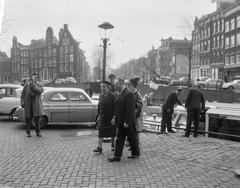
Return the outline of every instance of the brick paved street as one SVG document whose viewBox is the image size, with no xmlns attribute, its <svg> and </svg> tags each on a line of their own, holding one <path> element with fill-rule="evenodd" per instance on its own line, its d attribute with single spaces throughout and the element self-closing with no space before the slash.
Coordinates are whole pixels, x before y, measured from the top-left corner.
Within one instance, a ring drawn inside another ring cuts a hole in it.
<svg viewBox="0 0 240 188">
<path fill-rule="evenodd" d="M 235 168 L 240 168 L 240 143 L 210 138 L 198 137 L 200 138 L 182 138 L 180 133 L 159 136 L 151 133 L 141 133 L 141 157 L 137 160 L 128 159 L 129 151 L 125 148 L 121 163 L 108 163 L 107 158 L 113 156 L 110 147 L 110 143 L 104 143 L 104 153 L 101 155 L 94 155 L 92 151 L 96 146 L 97 140 L 97 132 L 92 129 L 80 129 L 79 126 L 66 129 L 66 126 L 58 128 L 51 127 L 42 131 L 43 137 L 38 139 L 34 133 L 32 138 L 25 137 L 25 131 L 18 122 L 0 122 L 0 187 L 40 187 L 44 188 L 55 187 L 57 188 L 72 187 L 174 187 L 178 188 L 205 187 L 240 188 L 240 178 L 235 177 L 234 172 Z"/>
</svg>

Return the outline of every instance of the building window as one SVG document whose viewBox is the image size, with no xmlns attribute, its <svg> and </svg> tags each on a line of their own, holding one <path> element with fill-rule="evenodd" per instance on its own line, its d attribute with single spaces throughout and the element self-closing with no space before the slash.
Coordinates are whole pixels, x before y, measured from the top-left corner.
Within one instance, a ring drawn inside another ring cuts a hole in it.
<svg viewBox="0 0 240 188">
<path fill-rule="evenodd" d="M 225 48 L 229 48 L 229 37 L 226 37 L 225 40 Z"/>
<path fill-rule="evenodd" d="M 71 62 L 70 67 L 70 72 L 73 72 L 73 64 Z"/>
<path fill-rule="evenodd" d="M 68 46 L 67 47 L 66 45 L 64 50 L 66 55 L 68 52 Z"/>
<path fill-rule="evenodd" d="M 72 54 L 70 54 L 70 62 L 73 62 L 74 60 L 74 55 Z"/>
<path fill-rule="evenodd" d="M 47 57 L 47 50 L 44 50 L 44 57 Z"/>
<path fill-rule="evenodd" d="M 60 72 L 64 72 L 64 64 L 60 64 Z"/>
<path fill-rule="evenodd" d="M 44 67 L 46 68 L 48 63 L 47 62 L 47 58 L 44 58 Z"/>
<path fill-rule="evenodd" d="M 231 18 L 230 25 L 230 30 L 234 30 L 235 28 L 235 18 L 233 18 L 232 20 Z"/>
<path fill-rule="evenodd" d="M 236 26 L 238 29 L 240 26 L 240 16 L 237 16 L 236 21 L 237 21 Z"/>
<path fill-rule="evenodd" d="M 53 48 L 53 55 L 56 55 L 56 48 Z"/>
<path fill-rule="evenodd" d="M 39 59 L 39 68 L 42 68 L 42 61 L 43 60 Z"/>
<path fill-rule="evenodd" d="M 60 55 L 60 63 L 63 63 L 64 61 L 64 55 Z"/>
<path fill-rule="evenodd" d="M 48 55 L 49 57 L 53 55 L 52 54 L 51 49 L 48 49 Z"/>
<path fill-rule="evenodd" d="M 238 51 L 237 54 L 236 59 L 236 63 L 240 63 L 240 51 Z"/>
<path fill-rule="evenodd" d="M 63 54 L 63 47 L 60 47 L 60 54 Z"/>
<path fill-rule="evenodd" d="M 235 52 L 231 53 L 231 64 L 235 64 L 235 53 L 233 53 Z"/>
<path fill-rule="evenodd" d="M 228 32 L 229 30 L 229 21 L 226 21 L 225 24 L 225 32 Z"/>
<path fill-rule="evenodd" d="M 215 37 L 213 37 L 213 48 L 215 48 Z"/>
<path fill-rule="evenodd" d="M 236 45 L 240 45 L 240 33 L 238 33 L 236 37 Z"/>
<path fill-rule="evenodd" d="M 225 54 L 225 64 L 228 65 L 229 63 L 229 54 Z"/>
<path fill-rule="evenodd" d="M 56 67 L 56 57 L 54 55 L 53 60 L 53 67 Z"/>
<path fill-rule="evenodd" d="M 235 45 L 235 35 L 232 35 L 230 39 L 230 47 L 234 47 Z"/>
<path fill-rule="evenodd" d="M 71 45 L 70 48 L 70 53 L 73 53 L 73 45 Z"/>
<path fill-rule="evenodd" d="M 221 24 L 222 22 L 221 31 L 224 31 L 224 19 L 222 19 Z"/>
<path fill-rule="evenodd" d="M 69 72 L 68 65 L 69 64 L 65 64 L 65 72 Z"/>
<path fill-rule="evenodd" d="M 65 63 L 68 63 L 69 62 L 68 55 L 65 55 Z"/>
<path fill-rule="evenodd" d="M 214 21 L 213 26 L 213 33 L 215 33 L 215 27 L 216 23 Z"/>
<path fill-rule="evenodd" d="M 48 61 L 49 67 L 52 67 L 52 59 L 50 57 Z"/>
</svg>

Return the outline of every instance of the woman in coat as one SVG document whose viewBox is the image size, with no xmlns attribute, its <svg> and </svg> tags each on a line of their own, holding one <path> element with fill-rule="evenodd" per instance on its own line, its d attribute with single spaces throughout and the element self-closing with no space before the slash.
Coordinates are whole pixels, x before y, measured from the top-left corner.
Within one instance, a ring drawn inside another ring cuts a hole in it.
<svg viewBox="0 0 240 188">
<path fill-rule="evenodd" d="M 115 125 L 112 125 L 111 122 L 113 118 L 114 114 L 115 104 L 115 96 L 111 91 L 111 83 L 107 81 L 101 83 L 101 93 L 99 102 L 98 107 L 98 121 L 97 119 L 99 131 L 98 138 L 99 136 L 98 143 L 98 147 L 94 150 L 92 151 L 102 153 L 102 150 L 103 138 L 111 137 L 112 149 L 114 149 L 114 146 L 116 134 L 116 129 Z"/>
<path fill-rule="evenodd" d="M 31 132 L 30 128 L 31 126 L 32 119 L 33 117 L 35 121 L 36 135 L 40 137 L 41 137 L 40 130 L 40 117 L 44 114 L 42 104 L 41 97 L 42 91 L 43 93 L 43 88 L 39 82 L 37 81 L 38 77 L 39 76 L 35 73 L 34 72 L 31 76 L 30 82 L 26 83 L 23 89 L 21 96 L 21 105 L 24 109 L 25 114 L 26 128 L 27 136 L 30 137 L 31 137 L 30 131 Z"/>
</svg>

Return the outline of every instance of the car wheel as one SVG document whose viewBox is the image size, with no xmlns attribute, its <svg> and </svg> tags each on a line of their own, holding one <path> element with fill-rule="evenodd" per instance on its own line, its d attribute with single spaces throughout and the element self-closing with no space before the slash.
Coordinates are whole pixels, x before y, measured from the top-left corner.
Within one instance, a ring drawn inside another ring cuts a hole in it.
<svg viewBox="0 0 240 188">
<path fill-rule="evenodd" d="M 17 108 L 14 108 L 14 110 L 13 108 L 9 114 L 9 120 L 11 120 L 12 122 L 14 114 L 15 113 Z"/>
<path fill-rule="evenodd" d="M 235 89 L 233 88 L 235 87 L 231 86 L 227 88 L 229 89 L 227 90 L 233 91 Z"/>
</svg>

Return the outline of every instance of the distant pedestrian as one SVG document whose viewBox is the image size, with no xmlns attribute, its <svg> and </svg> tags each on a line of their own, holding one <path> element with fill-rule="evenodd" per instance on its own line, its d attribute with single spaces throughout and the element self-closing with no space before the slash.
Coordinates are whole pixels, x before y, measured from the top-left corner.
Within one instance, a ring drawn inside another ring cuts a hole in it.
<svg viewBox="0 0 240 188">
<path fill-rule="evenodd" d="M 21 97 L 21 105 L 24 109 L 25 114 L 26 128 L 27 136 L 30 137 L 31 137 L 31 131 L 30 126 L 31 128 L 32 119 L 34 119 L 35 123 L 36 135 L 39 137 L 41 137 L 40 130 L 40 119 L 43 114 L 44 114 L 42 105 L 41 96 L 43 89 L 42 85 L 38 82 L 38 75 L 35 73 L 34 72 L 31 76 L 30 81 L 27 83 L 25 85 L 22 92 Z"/>
<path fill-rule="evenodd" d="M 116 76 L 115 74 L 111 74 L 107 77 L 109 78 L 109 82 L 111 83 L 111 92 L 115 93 L 113 92 L 115 92 L 115 88 Z"/>
<path fill-rule="evenodd" d="M 93 96 L 93 92 L 91 88 L 90 83 L 86 83 L 86 87 L 85 91 L 91 98 Z"/>
<path fill-rule="evenodd" d="M 166 126 L 169 133 L 175 133 L 175 132 L 172 128 L 172 117 L 174 109 L 174 105 L 176 104 L 181 105 L 183 104 L 179 101 L 178 97 L 182 92 L 182 88 L 180 87 L 176 89 L 177 90 L 170 93 L 162 106 L 162 114 L 161 127 L 161 131 L 157 134 L 162 134 L 166 133 Z"/>
<path fill-rule="evenodd" d="M 198 136 L 198 132 L 200 115 L 201 110 L 205 110 L 205 101 L 204 96 L 201 90 L 202 90 L 202 86 L 200 84 L 198 87 L 190 89 L 187 96 L 185 104 L 185 106 L 187 109 L 187 122 L 186 129 L 184 137 L 188 137 L 190 136 L 191 126 L 194 121 L 194 132 L 193 136 L 196 137 Z"/>
<path fill-rule="evenodd" d="M 112 120 L 114 115 L 115 103 L 116 98 L 114 94 L 110 91 L 111 87 L 111 86 L 110 82 L 106 81 L 105 81 L 101 83 L 101 92 L 98 107 L 98 121 L 97 119 L 99 132 L 98 137 L 98 147 L 94 150 L 92 151 L 102 153 L 103 138 L 106 138 L 111 137 L 111 142 L 112 150 L 114 150 L 115 144 L 116 130 L 116 126 L 111 123 Z"/>
<path fill-rule="evenodd" d="M 118 88 L 120 93 L 118 97 L 117 96 L 115 111 L 115 122 L 118 128 L 114 157 L 107 160 L 110 162 L 119 162 L 121 159 L 122 154 L 125 141 L 126 137 L 128 137 L 132 155 L 128 157 L 134 159 L 139 158 L 140 154 L 137 139 L 135 128 L 136 119 L 135 112 L 135 105 L 134 96 L 124 84 L 118 81 L 116 84 L 116 88 Z"/>
</svg>

